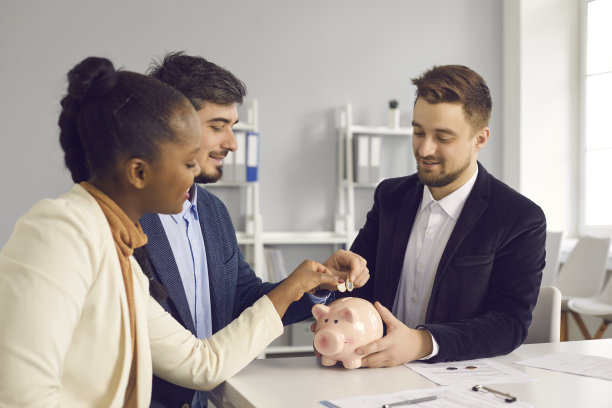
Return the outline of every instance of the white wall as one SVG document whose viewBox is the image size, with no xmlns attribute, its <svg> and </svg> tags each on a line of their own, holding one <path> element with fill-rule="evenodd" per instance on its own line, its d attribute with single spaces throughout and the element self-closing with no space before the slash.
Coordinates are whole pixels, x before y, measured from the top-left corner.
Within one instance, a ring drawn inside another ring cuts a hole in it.
<svg viewBox="0 0 612 408">
<path fill-rule="evenodd" d="M 63 166 L 56 124 L 67 71 L 85 56 L 96 55 L 109 57 L 116 65 L 142 72 L 152 59 L 174 49 L 203 56 L 229 69 L 246 82 L 250 97 L 259 99 L 262 144 L 260 176 L 264 230 L 331 230 L 336 198 L 336 157 L 335 108 L 352 101 L 357 122 L 376 126 L 386 123 L 386 101 L 397 98 L 403 111 L 402 125 L 409 125 L 414 91 L 409 79 L 436 64 L 458 63 L 468 65 L 483 75 L 493 92 L 492 138 L 479 158 L 494 175 L 502 176 L 502 0 L 440 0 L 418 1 L 394 0 L 315 0 L 300 2 L 277 0 L 210 2 L 197 0 L 174 2 L 163 0 L 103 1 L 65 0 L 43 1 L 3 1 L 0 5 L 0 80 L 1 98 L 0 187 L 2 191 L 2 210 L 0 214 L 0 247 L 6 241 L 18 216 L 41 198 L 57 196 L 68 189 L 72 181 Z M 371 197 L 366 195 L 364 207 L 369 208 Z"/>
<path fill-rule="evenodd" d="M 539 204 L 545 212 L 549 229 L 563 231 L 570 237 L 576 234 L 578 207 L 578 166 L 580 99 L 579 94 L 580 49 L 579 44 L 580 0 L 504 0 L 503 8 L 504 20 L 504 141 L 503 145 L 504 179 L 513 187 Z"/>
</svg>

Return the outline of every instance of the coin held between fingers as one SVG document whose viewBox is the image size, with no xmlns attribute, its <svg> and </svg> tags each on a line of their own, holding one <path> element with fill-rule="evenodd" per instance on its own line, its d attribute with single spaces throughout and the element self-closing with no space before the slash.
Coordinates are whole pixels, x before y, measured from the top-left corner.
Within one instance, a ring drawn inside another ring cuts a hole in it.
<svg viewBox="0 0 612 408">
<path fill-rule="evenodd" d="M 353 287 L 353 282 L 351 280 L 347 280 L 346 283 L 346 291 L 347 289 L 350 293 L 353 290 L 354 286 Z"/>
</svg>

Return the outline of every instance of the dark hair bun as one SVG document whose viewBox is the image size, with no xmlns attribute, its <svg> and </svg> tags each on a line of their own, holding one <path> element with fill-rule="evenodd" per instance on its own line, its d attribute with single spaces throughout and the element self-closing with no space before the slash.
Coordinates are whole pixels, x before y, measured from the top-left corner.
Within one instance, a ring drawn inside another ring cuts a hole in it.
<svg viewBox="0 0 612 408">
<path fill-rule="evenodd" d="M 68 90 L 68 95 L 71 100 L 79 105 L 91 98 L 101 97 L 111 90 L 116 86 L 118 79 L 118 74 L 113 65 L 108 59 L 97 57 L 88 57 L 73 68 L 68 74 L 68 79 L 69 83 Z"/>
</svg>

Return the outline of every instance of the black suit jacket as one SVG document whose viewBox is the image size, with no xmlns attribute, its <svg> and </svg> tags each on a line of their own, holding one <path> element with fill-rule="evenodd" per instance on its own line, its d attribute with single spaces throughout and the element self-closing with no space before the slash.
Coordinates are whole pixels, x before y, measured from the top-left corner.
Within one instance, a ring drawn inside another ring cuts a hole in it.
<svg viewBox="0 0 612 408">
<path fill-rule="evenodd" d="M 525 340 L 538 295 L 545 256 L 546 223 L 544 213 L 536 204 L 493 177 L 478 162 L 479 170 L 475 184 L 467 199 L 442 255 L 436 273 L 423 327 L 432 334 L 439 346 L 439 354 L 427 361 L 431 362 L 484 358 L 511 352 Z M 421 201 L 424 187 L 416 175 L 385 180 L 376 188 L 373 206 L 351 249 L 364 257 L 367 261 L 371 276 L 369 283 L 352 293 L 373 302 L 377 300 L 391 310 L 400 279 L 406 249 L 417 210 Z"/>
<path fill-rule="evenodd" d="M 213 334 L 222 329 L 265 294 L 272 290 L 278 284 L 264 283 L 256 275 L 244 258 L 237 242 L 235 230 L 226 207 L 218 198 L 203 188 L 197 186 L 197 211 L 205 245 L 209 278 Z M 153 278 L 161 283 L 166 289 L 169 295 L 166 301 L 159 303 L 181 324 L 195 334 L 195 328 L 179 272 L 168 240 L 158 214 L 145 214 L 139 221 L 148 238 L 146 249 Z M 192 402 L 194 390 L 178 386 L 154 376 L 151 407 L 181 407 Z M 287 311 L 283 319 L 285 325 L 299 321 L 311 316 L 312 303 L 308 296 L 303 296 L 301 300 L 293 304 Z M 141 262 L 143 269 L 148 267 Z"/>
</svg>

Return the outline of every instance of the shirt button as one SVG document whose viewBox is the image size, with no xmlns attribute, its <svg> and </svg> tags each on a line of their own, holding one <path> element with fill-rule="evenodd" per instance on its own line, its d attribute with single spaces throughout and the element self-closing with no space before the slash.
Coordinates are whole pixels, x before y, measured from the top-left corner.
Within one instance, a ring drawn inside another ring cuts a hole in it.
<svg viewBox="0 0 612 408">
<path fill-rule="evenodd" d="M 186 403 L 182 405 L 181 408 L 190 408 L 190 405 Z"/>
<path fill-rule="evenodd" d="M 415 294 L 413 294 L 411 299 L 416 302 L 418 299 L 417 295 Z"/>
</svg>

